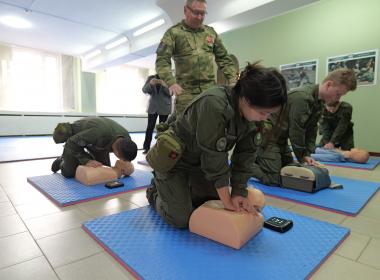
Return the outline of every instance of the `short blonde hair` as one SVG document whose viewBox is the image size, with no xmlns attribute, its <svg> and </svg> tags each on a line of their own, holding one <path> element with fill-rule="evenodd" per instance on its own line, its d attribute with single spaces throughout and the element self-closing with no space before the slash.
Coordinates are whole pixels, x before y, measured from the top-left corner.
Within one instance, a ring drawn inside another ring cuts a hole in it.
<svg viewBox="0 0 380 280">
<path fill-rule="evenodd" d="M 357 81 L 355 73 L 352 69 L 344 68 L 340 68 L 329 73 L 325 79 L 324 78 L 323 82 L 330 81 L 346 86 L 346 87 L 348 91 L 353 91 L 356 89 L 357 85 Z"/>
</svg>

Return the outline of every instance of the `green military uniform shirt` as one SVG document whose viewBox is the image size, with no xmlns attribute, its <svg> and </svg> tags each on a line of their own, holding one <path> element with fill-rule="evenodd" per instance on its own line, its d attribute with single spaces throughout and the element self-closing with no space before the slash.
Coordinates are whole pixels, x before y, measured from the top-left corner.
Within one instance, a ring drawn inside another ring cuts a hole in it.
<svg viewBox="0 0 380 280">
<path fill-rule="evenodd" d="M 230 89 L 226 87 L 219 87 L 211 89 L 200 95 L 188 106 L 183 115 L 173 126 L 174 131 L 179 138 L 184 142 L 185 147 L 184 152 L 180 161 L 185 162 L 189 166 L 200 167 L 204 173 L 207 180 L 213 182 L 214 187 L 217 188 L 232 185 L 232 194 L 246 196 L 247 182 L 252 173 L 252 163 L 254 159 L 253 140 L 252 133 L 257 130 L 254 122 L 249 122 L 242 117 L 239 112 L 238 101 L 233 97 Z M 228 153 L 234 146 L 234 150 L 231 159 L 231 166 L 228 162 Z"/>
<path fill-rule="evenodd" d="M 116 122 L 110 119 L 101 117 L 87 117 L 77 121 L 72 124 L 72 131 L 73 135 L 69 137 L 65 145 L 65 149 L 64 153 L 68 153 L 77 158 L 80 164 L 85 165 L 88 161 L 94 159 L 85 149 L 91 152 L 97 153 L 98 152 L 112 152 L 112 145 L 118 137 L 130 138 L 128 131 Z"/>
<path fill-rule="evenodd" d="M 281 126 L 281 134 L 278 143 L 283 145 L 287 143 L 287 138 L 289 138 L 295 155 L 300 162 L 302 162 L 303 157 L 308 156 L 314 152 L 318 126 L 318 120 L 320 118 L 324 102 L 318 98 L 319 89 L 319 85 L 308 85 L 291 90 L 288 94 L 288 99 L 286 107 L 284 122 Z"/>
<path fill-rule="evenodd" d="M 352 107 L 349 103 L 345 102 L 341 102 L 338 109 L 334 113 L 329 112 L 325 107 L 323 110 L 322 117 L 320 121 L 320 133 L 322 136 L 320 143 L 322 146 L 330 142 L 334 144 L 337 147 L 342 147 L 343 150 L 349 150 L 354 147 L 353 134 L 353 123 L 351 122 L 352 114 Z"/>
<path fill-rule="evenodd" d="M 167 30 L 163 37 L 157 50 L 156 71 L 160 78 L 164 80 L 168 87 L 176 83 L 178 83 L 184 90 L 183 94 L 198 94 L 215 85 L 215 81 L 214 60 L 226 77 L 231 83 L 236 81 L 236 71 L 232 60 L 224 46 L 221 39 L 213 28 L 205 25 L 197 29 L 190 28 L 182 21 Z M 173 58 L 175 65 L 175 78 L 173 75 L 171 65 L 171 58 Z"/>
</svg>

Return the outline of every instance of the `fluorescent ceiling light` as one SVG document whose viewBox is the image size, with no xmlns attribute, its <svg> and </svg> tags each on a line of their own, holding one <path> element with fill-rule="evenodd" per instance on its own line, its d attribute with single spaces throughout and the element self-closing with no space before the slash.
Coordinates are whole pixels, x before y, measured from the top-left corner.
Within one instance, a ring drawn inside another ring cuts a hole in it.
<svg viewBox="0 0 380 280">
<path fill-rule="evenodd" d="M 23 18 L 15 16 L 2 16 L 4 17 L 0 17 L 0 22 L 5 25 L 14 28 L 20 28 L 24 29 L 31 28 L 32 26 L 32 24 L 28 21 Z"/>
<path fill-rule="evenodd" d="M 209 26 L 213 27 L 217 33 L 223 33 L 228 31 L 232 29 L 234 27 L 227 24 L 229 23 L 217 22 L 215 23 L 209 24 Z"/>
<path fill-rule="evenodd" d="M 106 45 L 105 48 L 107 50 L 111 49 L 120 45 L 124 43 L 125 42 L 127 42 L 127 38 L 125 37 L 123 37 L 119 39 Z"/>
<path fill-rule="evenodd" d="M 160 26 L 164 24 L 165 22 L 165 20 L 163 18 L 152 23 L 147 25 L 140 29 L 139 29 L 133 33 L 133 37 L 134 35 L 135 37 L 147 32 Z"/>
<path fill-rule="evenodd" d="M 91 52 L 84 56 L 84 59 L 89 59 L 98 55 L 101 54 L 101 50 L 97 49 L 97 50 Z"/>
</svg>

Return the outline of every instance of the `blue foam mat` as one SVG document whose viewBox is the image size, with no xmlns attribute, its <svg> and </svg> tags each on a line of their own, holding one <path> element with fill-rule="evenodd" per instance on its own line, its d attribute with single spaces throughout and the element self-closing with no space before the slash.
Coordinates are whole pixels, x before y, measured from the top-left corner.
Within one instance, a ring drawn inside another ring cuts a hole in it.
<svg viewBox="0 0 380 280">
<path fill-rule="evenodd" d="M 341 177 L 331 176 L 332 181 L 343 185 L 344 189 L 324 189 L 314 193 L 309 193 L 273 186 L 267 186 L 258 182 L 254 179 L 250 179 L 249 183 L 260 189 L 265 194 L 305 204 L 348 215 L 357 215 L 370 199 L 378 190 L 380 186 L 380 183 L 371 182 L 367 181 L 350 179 Z"/>
<path fill-rule="evenodd" d="M 376 168 L 380 163 L 380 158 L 376 157 L 370 157 L 367 163 L 362 164 L 358 163 L 348 162 L 328 162 L 320 161 L 322 164 L 331 166 L 344 167 L 357 169 L 372 170 Z"/>
<path fill-rule="evenodd" d="M 0 162 L 9 162 L 26 160 L 39 159 L 52 158 L 57 157 L 61 155 L 63 151 L 63 144 L 56 144 L 51 136 L 22 136 L 16 137 L 0 137 Z"/>
<path fill-rule="evenodd" d="M 148 206 L 103 217 L 84 223 L 83 228 L 101 245 L 118 260 L 121 264 L 138 278 L 147 279 L 279 279 L 304 279 L 310 276 L 350 233 L 349 229 L 336 225 L 320 221 L 276 208 L 267 206 L 263 212 L 265 218 L 276 216 L 293 220 L 294 225 L 291 230 L 283 234 L 272 231 L 265 228 L 240 249 L 236 250 L 192 233 L 187 230 L 179 230 L 165 223 L 151 207 Z"/>
<path fill-rule="evenodd" d="M 119 188 L 111 189 L 106 188 L 103 184 L 88 186 L 82 184 L 73 178 L 68 179 L 58 173 L 49 175 L 30 177 L 26 178 L 28 182 L 39 190 L 55 203 L 60 206 L 66 206 L 92 200 L 114 195 L 119 193 L 123 193 L 143 188 L 149 185 L 153 176 L 151 172 L 136 169 L 131 176 L 120 179 L 124 184 L 124 186 Z"/>
</svg>

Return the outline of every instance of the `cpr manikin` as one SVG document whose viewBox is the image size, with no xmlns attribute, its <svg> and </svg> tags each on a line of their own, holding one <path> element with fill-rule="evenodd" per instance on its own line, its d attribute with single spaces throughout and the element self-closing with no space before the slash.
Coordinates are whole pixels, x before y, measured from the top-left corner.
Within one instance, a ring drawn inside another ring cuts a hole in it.
<svg viewBox="0 0 380 280">
<path fill-rule="evenodd" d="M 85 185 L 92 185 L 104 183 L 115 180 L 123 176 L 127 176 L 131 175 L 134 171 L 134 167 L 132 163 L 127 161 L 117 160 L 114 167 L 103 166 L 99 167 L 91 167 L 83 165 L 78 166 L 76 170 L 75 178 L 80 182 Z"/>
<path fill-rule="evenodd" d="M 236 249 L 240 249 L 243 245 L 260 231 L 263 226 L 264 219 L 261 213 L 254 214 L 250 213 L 242 213 L 226 210 L 220 200 L 209 200 L 194 211 L 190 218 L 189 225 L 189 230 L 192 232 Z M 251 188 L 248 188 L 248 197 L 253 203 L 258 211 L 261 211 L 265 204 L 265 198 L 263 193 L 259 190 Z"/>
<path fill-rule="evenodd" d="M 341 151 L 341 152 L 344 156 L 346 158 L 353 162 L 360 163 L 364 163 L 368 162 L 369 156 L 369 155 L 368 151 L 358 148 L 352 148 L 351 150 L 347 151 Z"/>
</svg>

